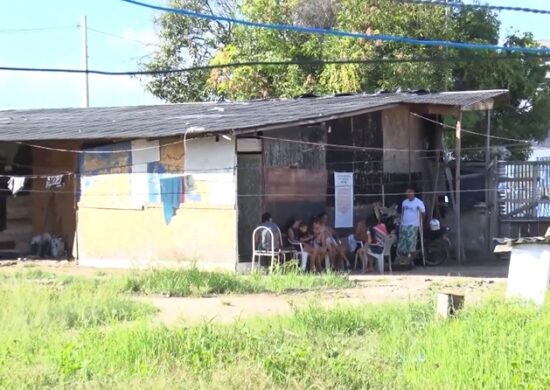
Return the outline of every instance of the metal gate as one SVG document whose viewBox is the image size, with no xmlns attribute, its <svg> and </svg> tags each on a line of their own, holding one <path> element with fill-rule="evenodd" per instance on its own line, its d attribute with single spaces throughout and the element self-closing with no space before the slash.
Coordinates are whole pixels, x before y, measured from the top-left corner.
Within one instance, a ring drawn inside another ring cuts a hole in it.
<svg viewBox="0 0 550 390">
<path fill-rule="evenodd" d="M 537 161 L 535 162 L 500 162 L 498 166 L 497 198 L 499 206 L 500 226 L 501 235 L 510 237 L 544 235 L 550 224 L 550 161 Z"/>
</svg>

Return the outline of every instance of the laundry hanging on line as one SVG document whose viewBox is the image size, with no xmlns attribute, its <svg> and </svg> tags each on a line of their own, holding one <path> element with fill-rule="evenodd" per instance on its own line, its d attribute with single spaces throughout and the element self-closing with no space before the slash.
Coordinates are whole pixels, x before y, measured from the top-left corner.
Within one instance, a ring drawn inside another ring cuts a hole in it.
<svg viewBox="0 0 550 390">
<path fill-rule="evenodd" d="M 10 177 L 8 181 L 8 189 L 13 193 L 11 194 L 16 195 L 24 188 L 26 181 L 26 177 L 21 177 L 13 176 L 15 177 Z"/>
<path fill-rule="evenodd" d="M 179 209 L 181 201 L 181 191 L 182 193 L 181 178 L 179 177 L 169 177 L 167 178 L 160 178 L 160 184 L 161 200 L 163 207 L 165 222 L 167 225 L 171 223 L 172 218 L 175 214 L 177 209 Z"/>
<path fill-rule="evenodd" d="M 46 179 L 46 183 L 45 188 L 48 189 L 53 189 L 60 188 L 63 186 L 64 182 L 64 176 L 62 175 L 56 175 L 52 176 L 48 176 Z"/>
</svg>

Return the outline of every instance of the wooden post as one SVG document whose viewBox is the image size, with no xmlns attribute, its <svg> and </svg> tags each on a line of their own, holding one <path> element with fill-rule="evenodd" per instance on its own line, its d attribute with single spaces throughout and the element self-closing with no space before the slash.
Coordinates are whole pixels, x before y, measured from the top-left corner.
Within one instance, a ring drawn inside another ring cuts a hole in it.
<svg viewBox="0 0 550 390">
<path fill-rule="evenodd" d="M 492 212 L 491 219 L 491 229 L 490 227 L 491 235 L 491 247 L 492 245 L 492 241 L 494 237 L 498 237 L 500 234 L 499 220 L 500 218 L 499 197 L 497 189 L 498 188 L 499 172 L 498 157 L 495 155 L 493 159 L 491 174 L 492 190 L 492 202 L 491 208 Z"/>
<path fill-rule="evenodd" d="M 456 213 L 456 231 L 457 238 L 456 253 L 457 259 L 459 266 L 462 262 L 462 245 L 461 222 L 461 131 L 462 113 L 462 109 L 460 109 L 459 116 L 456 126 L 455 142 L 455 154 L 456 158 L 455 177 L 455 189 L 456 193 L 455 197 Z"/>
<path fill-rule="evenodd" d="M 491 195 L 490 192 L 492 190 L 490 186 L 491 184 L 489 168 L 491 163 L 490 143 L 491 123 L 491 110 L 487 110 L 486 113 L 487 119 L 486 140 L 485 163 L 485 193 L 486 227 L 486 246 L 487 254 L 491 254 L 491 242 L 492 240 L 490 224 L 491 226 L 491 213 L 490 202 L 489 200 Z"/>
<path fill-rule="evenodd" d="M 457 294 L 445 292 L 442 292 L 437 294 L 437 304 L 436 313 L 438 318 L 446 319 L 454 316 L 463 308 L 464 304 L 464 295 Z"/>
<path fill-rule="evenodd" d="M 433 191 L 432 202 L 430 206 L 429 221 L 431 221 L 434 217 L 434 213 L 435 205 L 438 204 L 438 197 L 439 193 L 438 189 L 439 187 L 440 165 L 440 152 L 439 149 L 436 153 L 436 167 L 434 180 Z"/>
</svg>

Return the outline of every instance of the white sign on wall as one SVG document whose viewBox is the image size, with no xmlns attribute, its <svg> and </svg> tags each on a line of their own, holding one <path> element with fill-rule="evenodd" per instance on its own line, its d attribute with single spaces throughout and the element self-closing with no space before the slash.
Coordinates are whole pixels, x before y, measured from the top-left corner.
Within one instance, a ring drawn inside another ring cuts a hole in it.
<svg viewBox="0 0 550 390">
<path fill-rule="evenodd" d="M 335 228 L 348 228 L 353 227 L 353 173 L 343 172 L 334 172 L 335 186 Z"/>
<path fill-rule="evenodd" d="M 514 246 L 512 250 L 507 285 L 507 296 L 513 298 L 517 298 L 534 301 L 538 305 L 542 305 L 549 286 L 550 278 L 550 244 L 539 243 L 541 244 L 527 244 Z"/>
</svg>

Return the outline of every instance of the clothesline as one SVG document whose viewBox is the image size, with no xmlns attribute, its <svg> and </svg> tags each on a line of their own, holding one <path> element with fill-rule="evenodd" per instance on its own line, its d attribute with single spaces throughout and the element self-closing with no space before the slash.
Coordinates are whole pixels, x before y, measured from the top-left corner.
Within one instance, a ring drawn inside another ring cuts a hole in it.
<svg viewBox="0 0 550 390">
<path fill-rule="evenodd" d="M 2 177 L 9 177 L 8 184 L 8 188 L 12 193 L 15 196 L 24 189 L 25 185 L 27 181 L 30 177 L 26 176 L 7 176 L 3 175 Z M 63 187 L 64 183 L 64 177 L 69 175 L 52 175 L 43 177 L 37 176 L 33 178 L 46 178 L 45 189 L 50 190 L 55 189 Z"/>
</svg>

